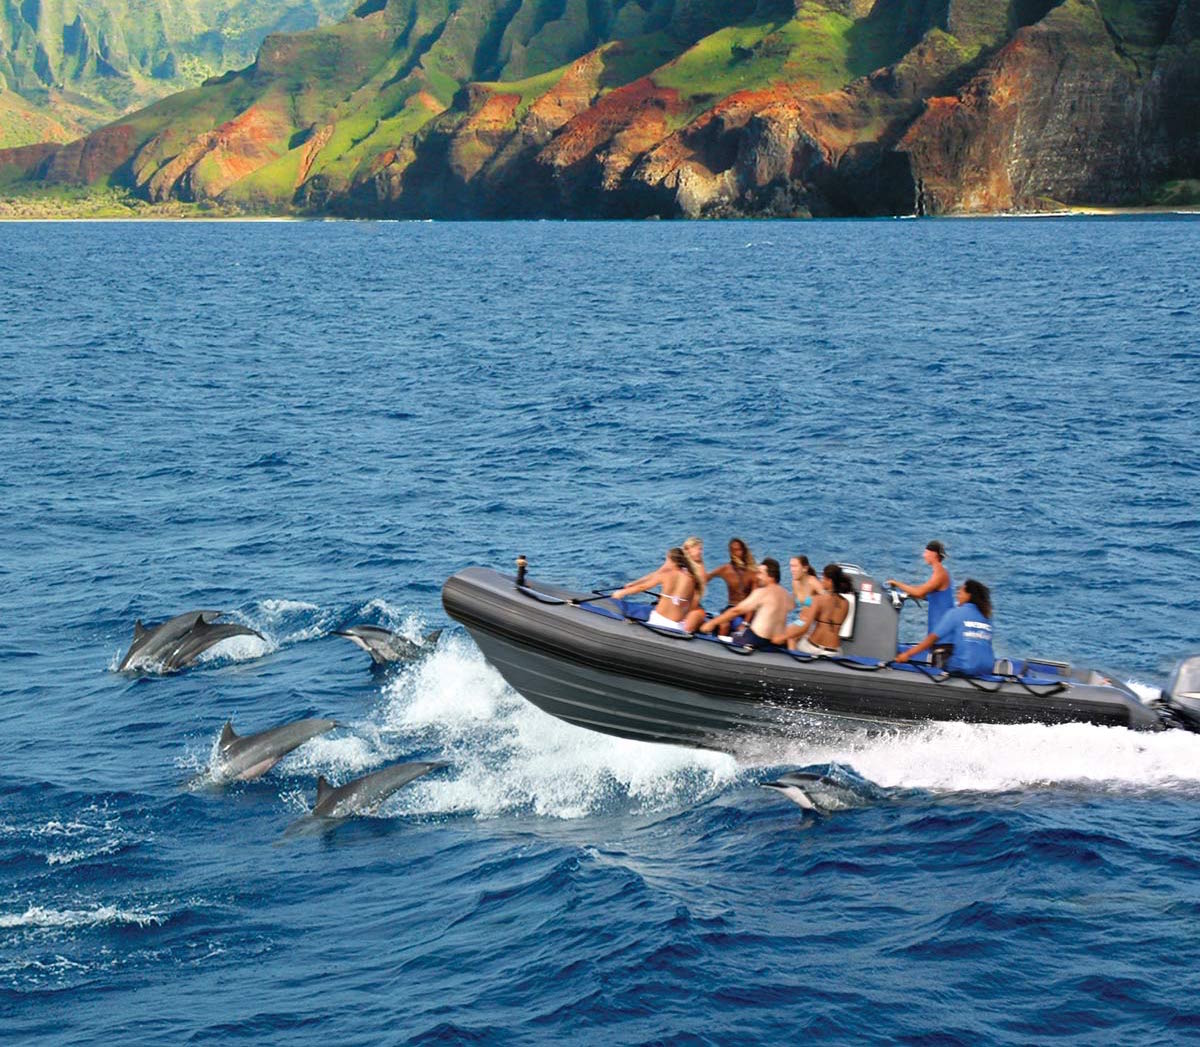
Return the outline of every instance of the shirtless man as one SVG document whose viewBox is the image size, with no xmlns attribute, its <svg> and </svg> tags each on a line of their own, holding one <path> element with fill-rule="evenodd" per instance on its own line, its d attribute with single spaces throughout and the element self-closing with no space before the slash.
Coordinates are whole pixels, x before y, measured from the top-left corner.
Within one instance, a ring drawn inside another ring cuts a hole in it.
<svg viewBox="0 0 1200 1047">
<path fill-rule="evenodd" d="M 728 545 L 730 561 L 707 573 L 706 582 L 718 577 L 725 582 L 728 592 L 726 610 L 744 600 L 755 587 L 755 561 L 744 541 L 735 537 L 730 539 Z M 727 622 L 720 627 L 720 635 L 728 635 L 731 623 Z"/>
<path fill-rule="evenodd" d="M 898 589 L 913 598 L 926 599 L 928 614 L 928 632 L 933 632 L 934 628 L 955 605 L 955 596 L 950 575 L 942 563 L 948 555 L 942 541 L 934 540 L 928 543 L 922 557 L 931 568 L 931 576 L 925 583 L 918 585 L 910 585 L 890 578 L 885 581 L 888 586 Z"/>
<path fill-rule="evenodd" d="M 680 547 L 669 549 L 664 565 L 657 570 L 613 592 L 610 597 L 616 599 L 661 586 L 661 595 L 657 605 L 647 621 L 656 627 L 681 632 L 693 632 L 705 614 L 694 606 L 697 590 L 701 583 L 693 565 Z"/>
<path fill-rule="evenodd" d="M 752 590 L 746 598 L 700 626 L 700 631 L 710 633 L 739 615 L 750 618 L 749 625 L 742 629 L 734 641 L 740 645 L 759 648 L 771 645 L 770 637 L 784 630 L 788 613 L 794 606 L 794 598 L 780 583 L 780 567 L 777 561 L 771 558 L 764 558 L 757 568 L 757 575 L 762 585 Z"/>
</svg>

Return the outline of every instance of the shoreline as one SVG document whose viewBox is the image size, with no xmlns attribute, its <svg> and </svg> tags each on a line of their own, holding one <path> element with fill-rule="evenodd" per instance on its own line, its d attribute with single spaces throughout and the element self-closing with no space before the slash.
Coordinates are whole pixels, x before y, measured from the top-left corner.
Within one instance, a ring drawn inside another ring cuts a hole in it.
<svg viewBox="0 0 1200 1047">
<path fill-rule="evenodd" d="M 520 221 L 619 221 L 623 219 L 461 218 L 410 218 L 350 217 L 330 215 L 239 213 L 235 210 L 223 211 L 220 207 L 181 203 L 177 201 L 154 204 L 138 200 L 34 200 L 26 204 L 18 198 L 0 196 L 0 224 L 7 222 L 125 222 L 134 221 L 225 222 L 266 223 L 285 222 L 396 221 L 497 222 Z M 1170 215 L 1200 215 L 1200 204 L 1154 204 L 1138 206 L 1072 205 L 1047 210 L 1001 211 L 920 216 L 924 220 L 951 219 L 960 220 L 1010 218 L 1128 217 Z M 682 221 L 867 221 L 913 219 L 917 215 L 815 218 L 772 217 L 747 215 L 720 219 L 672 219 Z M 650 219 L 624 219 L 630 221 L 641 221 Z"/>
</svg>

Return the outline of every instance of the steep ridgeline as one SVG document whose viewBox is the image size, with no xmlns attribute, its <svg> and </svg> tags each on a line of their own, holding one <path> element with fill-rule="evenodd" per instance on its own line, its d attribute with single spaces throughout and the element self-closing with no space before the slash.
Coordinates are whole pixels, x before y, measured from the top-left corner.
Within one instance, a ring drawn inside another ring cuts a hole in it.
<svg viewBox="0 0 1200 1047">
<path fill-rule="evenodd" d="M 31 122 L 23 128 L 8 126 L 0 115 L 0 145 L 22 144 L 39 136 L 66 139 L 174 92 L 200 83 L 206 77 L 248 64 L 266 35 L 277 30 L 304 30 L 343 17 L 350 0 L 7 0 L 0 4 L 0 84 L 6 81 L 9 92 L 23 97 Z M 4 109 L 5 94 L 0 87 L 0 114 Z M 14 108 L 21 104 L 10 98 L 7 103 Z"/>
<path fill-rule="evenodd" d="M 344 22 L 309 32 L 269 36 L 252 66 L 151 106 L 70 145 L 0 152 L 0 183 L 124 184 L 148 199 L 213 200 L 257 209 L 396 216 L 660 216 L 945 213 L 1044 207 L 1048 203 L 1143 203 L 1168 185 L 1200 176 L 1200 0 L 686 0 L 366 0 Z"/>
</svg>

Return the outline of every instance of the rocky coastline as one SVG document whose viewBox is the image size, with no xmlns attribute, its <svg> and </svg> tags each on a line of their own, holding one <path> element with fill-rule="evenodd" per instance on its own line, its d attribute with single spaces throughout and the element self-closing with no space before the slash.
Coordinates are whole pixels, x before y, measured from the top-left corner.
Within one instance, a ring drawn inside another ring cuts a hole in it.
<svg viewBox="0 0 1200 1047">
<path fill-rule="evenodd" d="M 1082 208 L 1194 208 L 1200 195 L 1200 0 L 941 0 L 734 0 L 567 2 L 557 19 L 531 0 L 502 4 L 493 0 L 389 0 L 364 4 L 337 26 L 267 38 L 254 65 L 170 98 L 66 145 L 42 144 L 0 151 L 0 214 L 40 207 L 56 193 L 86 199 L 88 191 L 124 193 L 131 214 L 178 206 L 189 216 L 264 214 L 353 218 L 652 218 L 792 217 L 1046 213 Z"/>
</svg>

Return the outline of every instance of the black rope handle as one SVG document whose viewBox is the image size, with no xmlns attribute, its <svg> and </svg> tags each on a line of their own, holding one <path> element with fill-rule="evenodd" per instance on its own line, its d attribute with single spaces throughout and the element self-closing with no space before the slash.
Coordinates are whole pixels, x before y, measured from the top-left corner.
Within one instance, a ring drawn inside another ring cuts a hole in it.
<svg viewBox="0 0 1200 1047">
<path fill-rule="evenodd" d="M 568 601 L 534 589 L 524 585 L 516 586 L 517 591 L 526 596 L 539 602 L 552 605 L 566 605 Z"/>
<path fill-rule="evenodd" d="M 678 639 L 690 641 L 694 639 L 693 633 L 666 628 L 635 618 L 628 618 L 628 620 L 660 635 L 673 639 Z"/>
</svg>

